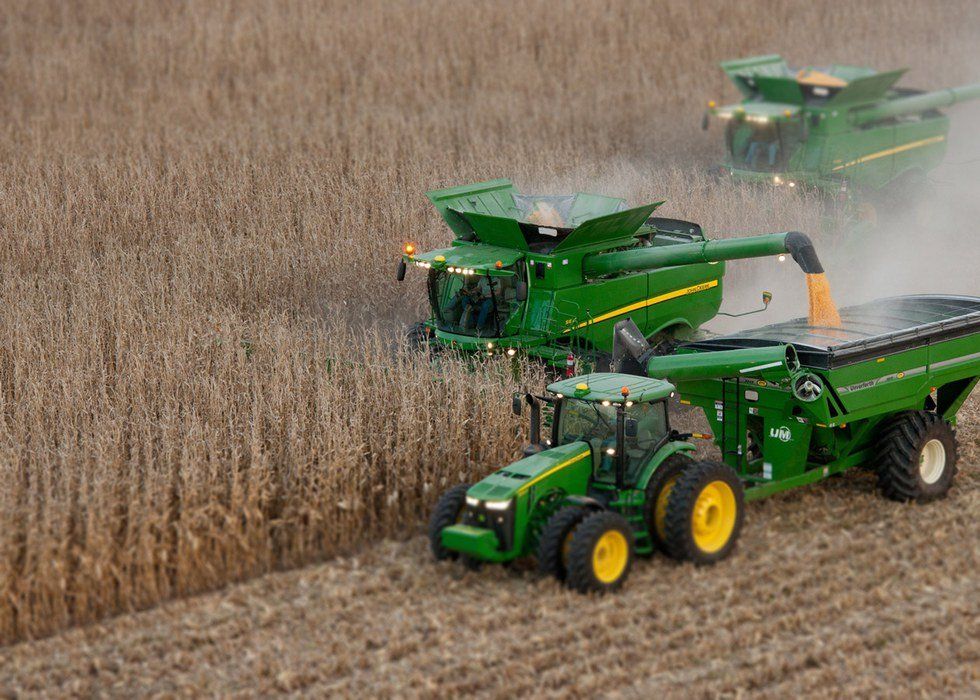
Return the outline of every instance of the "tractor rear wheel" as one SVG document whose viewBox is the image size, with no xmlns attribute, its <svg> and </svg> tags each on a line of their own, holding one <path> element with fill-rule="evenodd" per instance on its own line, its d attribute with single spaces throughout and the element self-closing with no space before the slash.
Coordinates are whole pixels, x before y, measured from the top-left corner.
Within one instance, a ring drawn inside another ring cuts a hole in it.
<svg viewBox="0 0 980 700">
<path fill-rule="evenodd" d="M 631 526 L 624 517 L 614 511 L 598 511 L 588 516 L 574 529 L 568 546 L 566 583 L 569 587 L 582 593 L 593 592 L 602 593 L 618 589 L 628 577 L 633 558 L 634 538 Z"/>
<path fill-rule="evenodd" d="M 470 486 L 469 484 L 459 484 L 448 489 L 438 500 L 429 522 L 428 534 L 431 551 L 437 560 L 454 559 L 458 557 L 458 553 L 448 549 L 442 545 L 441 533 L 444 528 L 461 522 L 463 512 L 465 505 L 466 493 Z"/>
<path fill-rule="evenodd" d="M 590 512 L 587 507 L 571 505 L 563 507 L 550 516 L 540 534 L 538 543 L 537 554 L 539 571 L 546 575 L 553 575 L 559 580 L 565 580 L 567 573 L 567 559 L 572 532 Z"/>
<path fill-rule="evenodd" d="M 667 504 L 670 493 L 679 476 L 685 469 L 694 463 L 693 459 L 681 453 L 676 453 L 666 459 L 656 470 L 648 483 L 645 493 L 644 519 L 652 540 L 657 548 L 665 554 L 669 554 L 666 541 L 665 526 Z"/>
<path fill-rule="evenodd" d="M 740 479 L 733 469 L 725 464 L 712 460 L 691 463 L 678 477 L 668 497 L 664 526 L 666 544 L 671 556 L 679 560 L 691 561 L 699 565 L 712 564 L 724 558 L 731 552 L 740 533 L 744 514 L 744 492 Z"/>
<path fill-rule="evenodd" d="M 950 488 L 956 472 L 957 452 L 957 442 L 955 430 L 938 415 L 925 411 L 911 411 L 897 415 L 885 424 L 877 444 L 877 470 L 879 487 L 884 495 L 892 500 L 925 502 L 944 497 Z"/>
</svg>

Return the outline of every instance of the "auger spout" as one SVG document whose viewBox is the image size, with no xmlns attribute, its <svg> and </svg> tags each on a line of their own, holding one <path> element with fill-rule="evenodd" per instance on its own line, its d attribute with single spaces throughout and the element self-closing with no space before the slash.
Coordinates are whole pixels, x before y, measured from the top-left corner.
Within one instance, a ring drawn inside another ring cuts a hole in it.
<svg viewBox="0 0 980 700">
<path fill-rule="evenodd" d="M 609 253 L 600 253 L 587 257 L 583 262 L 583 272 L 586 277 L 593 278 L 679 265 L 717 262 L 721 261 L 789 254 L 806 274 L 818 274 L 824 271 L 810 238 L 803 233 L 792 231 L 747 237 L 705 241 L 693 243 L 633 249 Z"/>
<path fill-rule="evenodd" d="M 851 117 L 854 124 L 861 125 L 897 116 L 922 112 L 928 110 L 944 108 L 960 102 L 980 98 L 980 82 L 967 85 L 939 90 L 932 92 L 894 99 L 880 104 L 854 110 Z"/>
</svg>

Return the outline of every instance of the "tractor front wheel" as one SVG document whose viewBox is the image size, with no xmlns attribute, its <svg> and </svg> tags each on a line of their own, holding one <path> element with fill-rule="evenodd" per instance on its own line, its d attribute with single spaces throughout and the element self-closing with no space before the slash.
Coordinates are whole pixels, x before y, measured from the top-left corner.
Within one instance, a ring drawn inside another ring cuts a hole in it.
<svg viewBox="0 0 980 700">
<path fill-rule="evenodd" d="M 603 593 L 618 589 L 628 577 L 633 558 L 634 538 L 629 522 L 621 515 L 612 511 L 597 511 L 584 519 L 573 531 L 568 546 L 566 583 L 569 587 L 582 593 L 595 592 Z"/>
<path fill-rule="evenodd" d="M 712 564 L 724 558 L 731 552 L 740 533 L 744 514 L 744 492 L 740 479 L 732 468 L 720 462 L 703 461 L 691 463 L 678 477 L 668 497 L 664 524 L 665 540 L 670 553 L 675 559 L 691 561 L 699 565 Z"/>
<path fill-rule="evenodd" d="M 537 554 L 539 571 L 546 575 L 553 575 L 559 580 L 565 580 L 567 573 L 567 561 L 570 542 L 573 531 L 589 513 L 589 509 L 583 506 L 569 505 L 561 508 L 550 517 L 541 532 L 538 543 Z"/>
<path fill-rule="evenodd" d="M 911 411 L 897 415 L 886 424 L 877 444 L 878 459 L 877 464 L 878 483 L 883 495 L 893 500 L 925 502 L 944 497 L 949 490 L 956 472 L 957 452 L 957 442 L 954 429 L 938 415 L 924 411 Z"/>
<path fill-rule="evenodd" d="M 431 551 L 437 560 L 454 559 L 458 557 L 458 553 L 448 549 L 442 545 L 441 534 L 444 528 L 461 522 L 463 512 L 465 505 L 466 493 L 470 486 L 469 484 L 459 484 L 447 490 L 437 502 L 429 522 L 428 534 Z"/>
</svg>

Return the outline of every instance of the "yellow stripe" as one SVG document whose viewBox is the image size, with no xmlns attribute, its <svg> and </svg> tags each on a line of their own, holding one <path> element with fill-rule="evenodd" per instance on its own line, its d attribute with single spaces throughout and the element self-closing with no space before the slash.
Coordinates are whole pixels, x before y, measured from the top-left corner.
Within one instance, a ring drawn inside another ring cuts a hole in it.
<svg viewBox="0 0 980 700">
<path fill-rule="evenodd" d="M 606 313 L 575 326 L 575 330 L 583 328 L 587 326 L 607 320 L 611 318 L 682 296 L 696 293 L 710 289 L 718 286 L 720 280 L 712 280 L 710 281 L 654 297 Z M 566 329 L 565 332 L 569 332 L 574 329 Z"/>
<path fill-rule="evenodd" d="M 890 155 L 919 147 L 941 142 L 945 140 L 945 136 L 940 135 L 918 141 L 866 155 L 844 164 L 835 167 L 831 170 L 836 171 L 859 164 Z"/>
<path fill-rule="evenodd" d="M 522 494 L 534 484 L 561 469 L 580 460 L 590 454 L 590 451 L 586 451 L 572 458 L 553 467 L 547 471 L 539 475 L 519 488 L 517 493 Z"/>
</svg>

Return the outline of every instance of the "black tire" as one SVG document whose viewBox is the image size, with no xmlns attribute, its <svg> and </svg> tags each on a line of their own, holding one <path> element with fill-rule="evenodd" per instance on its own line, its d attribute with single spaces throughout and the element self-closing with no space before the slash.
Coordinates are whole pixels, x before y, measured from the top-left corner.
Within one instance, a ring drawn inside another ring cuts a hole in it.
<svg viewBox="0 0 980 700">
<path fill-rule="evenodd" d="M 893 500 L 925 502 L 944 497 L 948 493 L 957 470 L 958 447 L 955 430 L 938 415 L 925 411 L 911 411 L 899 414 L 887 422 L 881 432 L 876 446 L 877 458 L 876 467 L 879 488 L 884 496 Z M 942 463 L 938 471 L 927 466 L 936 452 L 941 453 Z M 941 451 L 935 447 L 935 443 L 941 446 Z"/>
<path fill-rule="evenodd" d="M 590 512 L 587 507 L 571 505 L 563 507 L 550 516 L 540 534 L 537 549 L 538 568 L 542 574 L 555 576 L 558 580 L 565 580 L 567 573 L 564 551 L 567 539 L 572 532 Z"/>
<path fill-rule="evenodd" d="M 465 499 L 469 484 L 461 484 L 450 488 L 439 498 L 430 518 L 428 532 L 430 548 L 436 560 L 455 559 L 459 554 L 444 547 L 441 541 L 441 532 L 444 528 L 459 522 L 465 505 Z"/>
<path fill-rule="evenodd" d="M 410 326 L 406 333 L 407 344 L 411 350 L 420 351 L 425 350 L 429 345 L 429 329 L 424 322 L 416 322 Z"/>
<path fill-rule="evenodd" d="M 612 511 L 598 511 L 589 515 L 574 529 L 568 551 L 566 584 L 574 590 L 584 593 L 593 592 L 604 593 L 618 589 L 627 578 L 632 564 L 634 549 L 634 537 L 631 527 L 624 517 Z M 596 551 L 601 547 L 608 551 L 605 536 L 611 535 L 618 546 L 614 547 L 611 556 L 623 560 L 610 568 L 616 575 L 602 577 L 593 564 L 604 556 Z M 617 538 L 613 533 L 618 533 L 621 537 Z"/>
<path fill-rule="evenodd" d="M 645 502 L 643 512 L 643 516 L 652 540 L 656 548 L 664 554 L 670 554 L 666 543 L 664 526 L 666 513 L 666 498 L 661 502 L 661 495 L 669 496 L 669 488 L 665 494 L 665 486 L 673 487 L 673 483 L 682 471 L 694 463 L 693 458 L 681 453 L 675 453 L 666 459 L 656 470 L 649 481 L 645 491 Z M 658 528 L 658 504 L 660 513 L 659 526 Z"/>
<path fill-rule="evenodd" d="M 665 521 L 666 545 L 671 556 L 677 560 L 690 561 L 698 565 L 712 564 L 726 557 L 733 549 L 740 533 L 744 516 L 744 490 L 738 476 L 732 468 L 723 463 L 712 461 L 693 462 L 681 473 L 671 491 L 668 501 Z M 701 518 L 708 533 L 700 533 L 702 538 L 710 539 L 712 530 L 717 536 L 716 542 L 706 545 L 703 539 L 699 541 L 698 522 Z M 718 482 L 726 485 L 730 490 L 731 502 L 726 500 L 724 504 L 712 499 L 713 495 L 725 492 Z M 710 505 L 699 504 L 699 499 L 704 494 Z M 696 506 L 703 515 L 695 514 Z"/>
</svg>

